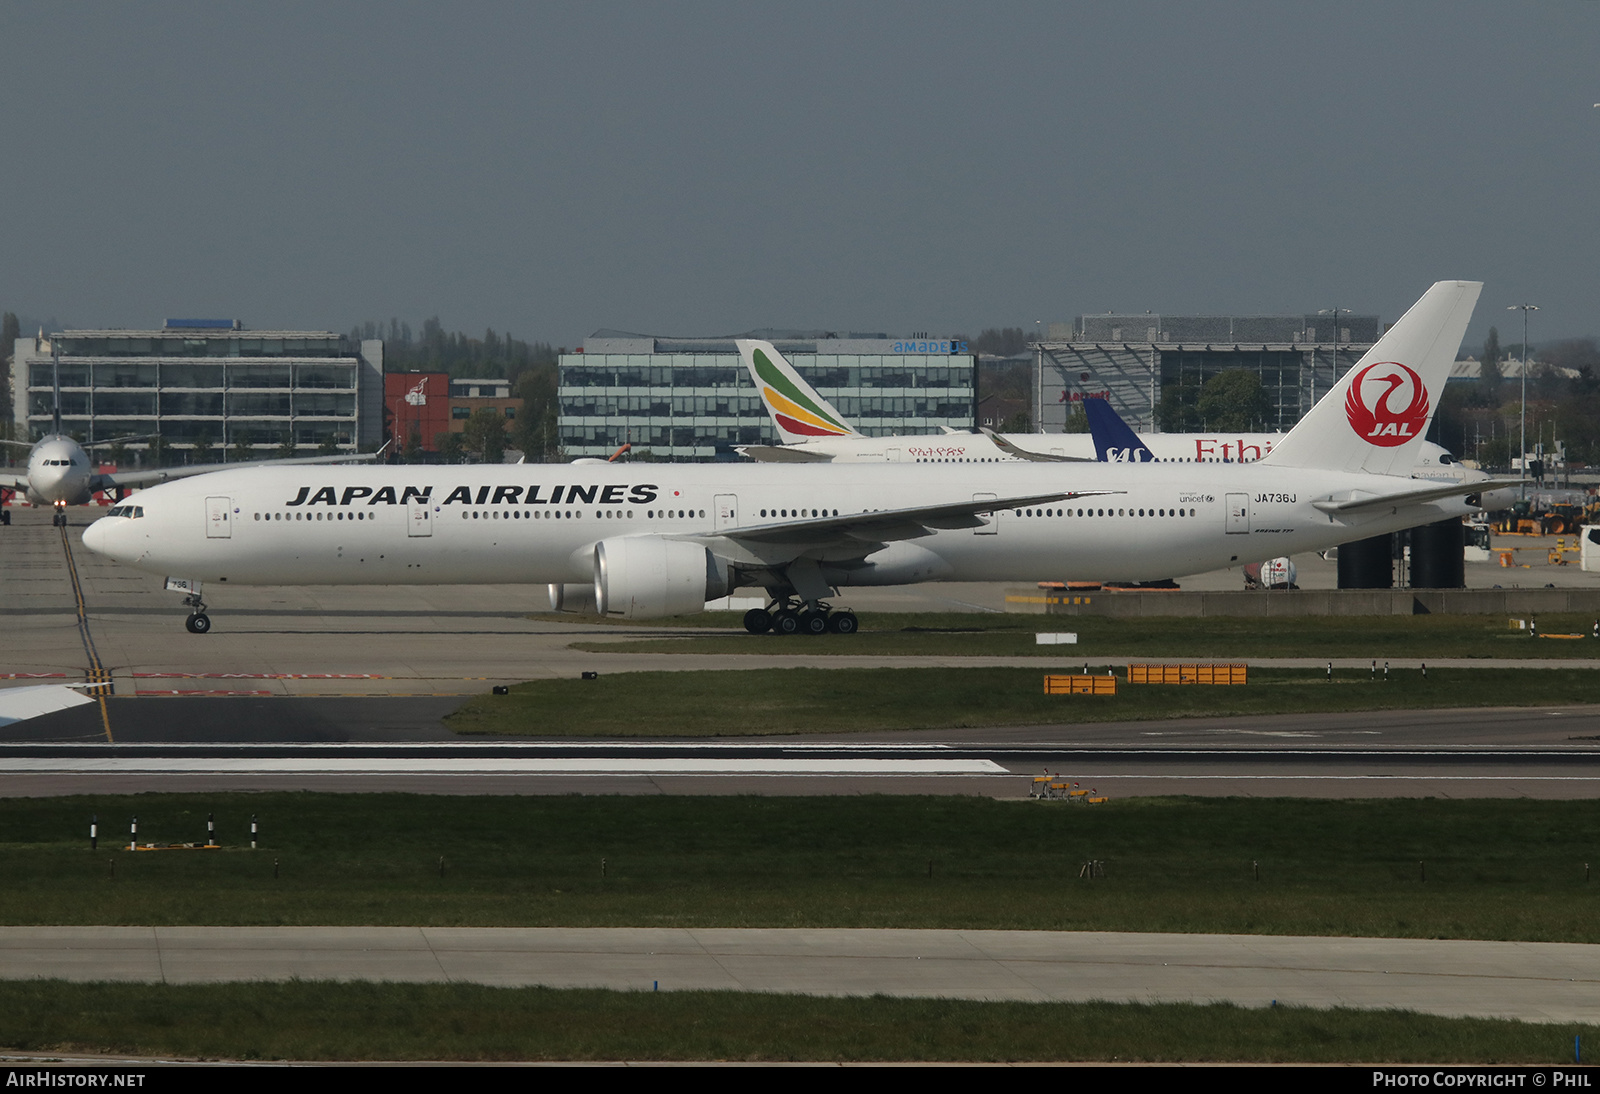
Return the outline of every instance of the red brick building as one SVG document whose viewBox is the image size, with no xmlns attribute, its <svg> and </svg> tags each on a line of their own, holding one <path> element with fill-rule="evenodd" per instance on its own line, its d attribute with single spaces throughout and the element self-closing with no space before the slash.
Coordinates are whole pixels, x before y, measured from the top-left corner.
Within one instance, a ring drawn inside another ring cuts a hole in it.
<svg viewBox="0 0 1600 1094">
<path fill-rule="evenodd" d="M 385 373 L 384 380 L 384 436 L 402 450 L 413 431 L 418 435 L 424 451 L 437 451 L 435 436 L 451 430 L 450 383 L 448 374 L 440 372 Z"/>
</svg>

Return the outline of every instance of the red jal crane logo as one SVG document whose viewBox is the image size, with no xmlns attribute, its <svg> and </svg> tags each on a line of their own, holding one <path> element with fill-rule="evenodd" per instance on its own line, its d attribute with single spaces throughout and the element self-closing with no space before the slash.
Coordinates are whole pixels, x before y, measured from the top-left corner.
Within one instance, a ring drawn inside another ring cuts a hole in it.
<svg viewBox="0 0 1600 1094">
<path fill-rule="evenodd" d="M 1367 366 L 1358 373 L 1349 387 L 1345 403 L 1346 414 L 1354 431 L 1370 444 L 1385 447 L 1399 446 L 1421 435 L 1426 426 L 1430 405 L 1426 388 L 1417 373 L 1405 365 L 1394 362 L 1380 362 Z M 1407 399 L 1404 390 L 1409 387 L 1409 399 L 1400 410 L 1392 405 L 1398 391 L 1400 400 Z"/>
</svg>

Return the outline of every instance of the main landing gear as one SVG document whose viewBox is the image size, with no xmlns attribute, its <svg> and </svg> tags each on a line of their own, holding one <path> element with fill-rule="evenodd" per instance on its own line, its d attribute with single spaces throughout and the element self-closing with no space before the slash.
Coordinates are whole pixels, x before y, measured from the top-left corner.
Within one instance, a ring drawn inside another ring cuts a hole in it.
<svg viewBox="0 0 1600 1094">
<path fill-rule="evenodd" d="M 843 635 L 857 633 L 859 623 L 854 613 L 847 609 L 835 610 L 825 602 L 817 601 L 809 603 L 792 598 L 776 601 L 766 607 L 747 610 L 743 620 L 746 631 L 753 634 L 774 633 L 780 635 L 808 634 L 819 635 L 830 632 Z"/>
</svg>

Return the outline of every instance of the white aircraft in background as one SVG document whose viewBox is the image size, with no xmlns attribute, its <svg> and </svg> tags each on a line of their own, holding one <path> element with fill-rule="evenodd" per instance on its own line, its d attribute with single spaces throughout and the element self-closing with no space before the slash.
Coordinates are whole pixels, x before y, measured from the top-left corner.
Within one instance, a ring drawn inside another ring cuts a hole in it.
<svg viewBox="0 0 1600 1094">
<path fill-rule="evenodd" d="M 1158 580 L 1312 550 L 1475 512 L 1477 484 L 1420 482 L 1408 477 L 1482 285 L 1477 282 L 1438 282 L 1267 455 L 1251 464 L 1166 464 L 1160 470 L 1116 463 L 1009 461 L 889 465 L 872 471 L 832 464 L 631 464 L 348 467 L 311 472 L 290 468 L 243 468 L 156 486 L 97 521 L 83 534 L 88 550 L 168 578 L 168 587 L 188 593 L 191 632 L 209 630 L 199 585 L 549 583 L 554 607 L 592 593 L 599 613 L 641 620 L 702 611 L 706 602 L 740 588 L 764 588 L 772 602 L 745 615 L 748 630 L 816 633 L 855 630 L 854 616 L 827 603 L 837 589 L 935 581 L 1028 581 L 1063 572 L 1104 581 Z"/>
<path fill-rule="evenodd" d="M 833 405 L 820 395 L 769 341 L 737 339 L 743 361 L 782 440 L 783 444 L 739 446 L 735 450 L 760 462 L 874 462 L 959 463 L 1007 461 L 1074 462 L 1098 460 L 1110 462 L 1251 462 L 1263 458 L 1285 437 L 1284 433 L 1179 433 L 1129 434 L 1135 440 L 1107 446 L 1097 444 L 1092 432 L 1072 434 L 965 432 L 949 429 L 939 434 L 869 437 L 858 432 Z M 1477 473 L 1461 465 L 1447 450 L 1431 442 L 1423 442 L 1413 476 L 1439 481 L 1462 481 Z M 1083 399 L 1086 413 L 1096 401 L 1109 410 L 1104 399 Z"/>
</svg>

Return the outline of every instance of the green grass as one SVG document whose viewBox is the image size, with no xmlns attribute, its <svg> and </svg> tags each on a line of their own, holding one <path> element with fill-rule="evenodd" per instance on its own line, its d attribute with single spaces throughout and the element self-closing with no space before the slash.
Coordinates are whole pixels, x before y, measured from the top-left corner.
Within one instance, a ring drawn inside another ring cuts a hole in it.
<svg viewBox="0 0 1600 1094">
<path fill-rule="evenodd" d="M 261 793 L 0 800 L 0 876 L 6 880 L 0 918 L 5 924 L 869 927 L 1101 930 L 1600 942 L 1600 879 L 1585 881 L 1585 863 L 1600 865 L 1600 810 L 1590 801 L 1472 800 L 1132 799 L 1095 807 L 963 797 L 495 797 Z M 141 838 L 160 842 L 199 838 L 213 810 L 226 850 L 132 854 L 109 846 L 132 812 L 139 815 Z M 1080 881 L 1078 866 L 1091 857 L 1105 862 L 1105 877 Z M 99 814 L 103 845 L 91 854 L 86 839 L 90 813 Z M 251 814 L 262 820 L 263 848 L 247 850 Z"/>
<path fill-rule="evenodd" d="M 1331 685 L 1324 670 L 1252 669 L 1245 687 L 1127 685 L 1123 666 L 1115 696 L 1048 696 L 1042 693 L 1045 672 L 1081 672 L 1083 661 L 1035 668 L 864 668 L 601 673 L 597 680 L 545 679 L 513 686 L 507 696 L 474 696 L 445 720 L 457 734 L 640 737 L 707 737 L 1054 724 L 1070 725 L 1131 720 L 1365 710 L 1580 705 L 1600 699 L 1600 676 L 1592 669 L 1431 668 L 1425 680 L 1419 670 L 1394 671 L 1387 682 L 1365 670 L 1338 670 Z"/>
<path fill-rule="evenodd" d="M 59 1052 L 261 1060 L 547 1060 L 926 1061 L 1339 1062 L 1530 1064 L 1570 1064 L 1575 1035 L 1593 1043 L 1598 1027 L 1436 1017 L 1407 1012 L 1180 1005 L 1027 1003 L 883 998 L 832 998 L 723 992 L 637 993 L 445 984 L 388 984 L 313 982 L 188 985 L 0 981 L 0 1046 L 21 1053 Z"/>
<path fill-rule="evenodd" d="M 1510 628 L 1504 615 L 1332 616 L 1282 618 L 1170 617 L 1128 619 L 1093 616 L 1049 616 L 970 613 L 861 613 L 861 631 L 852 636 L 788 637 L 747 635 L 734 613 L 713 613 L 658 621 L 662 625 L 739 632 L 688 634 L 667 638 L 599 639 L 574 642 L 575 648 L 603 652 L 662 652 L 718 655 L 793 652 L 842 655 L 1062 656 L 1063 648 L 1035 644 L 1036 632 L 1077 632 L 1080 645 L 1068 649 L 1093 657 L 1147 657 L 1486 658 L 1600 659 L 1600 642 L 1536 639 Z M 1567 614 L 1536 617 L 1541 634 L 1590 634 L 1595 618 Z M 566 622 L 580 622 L 586 617 L 562 616 Z"/>
</svg>

